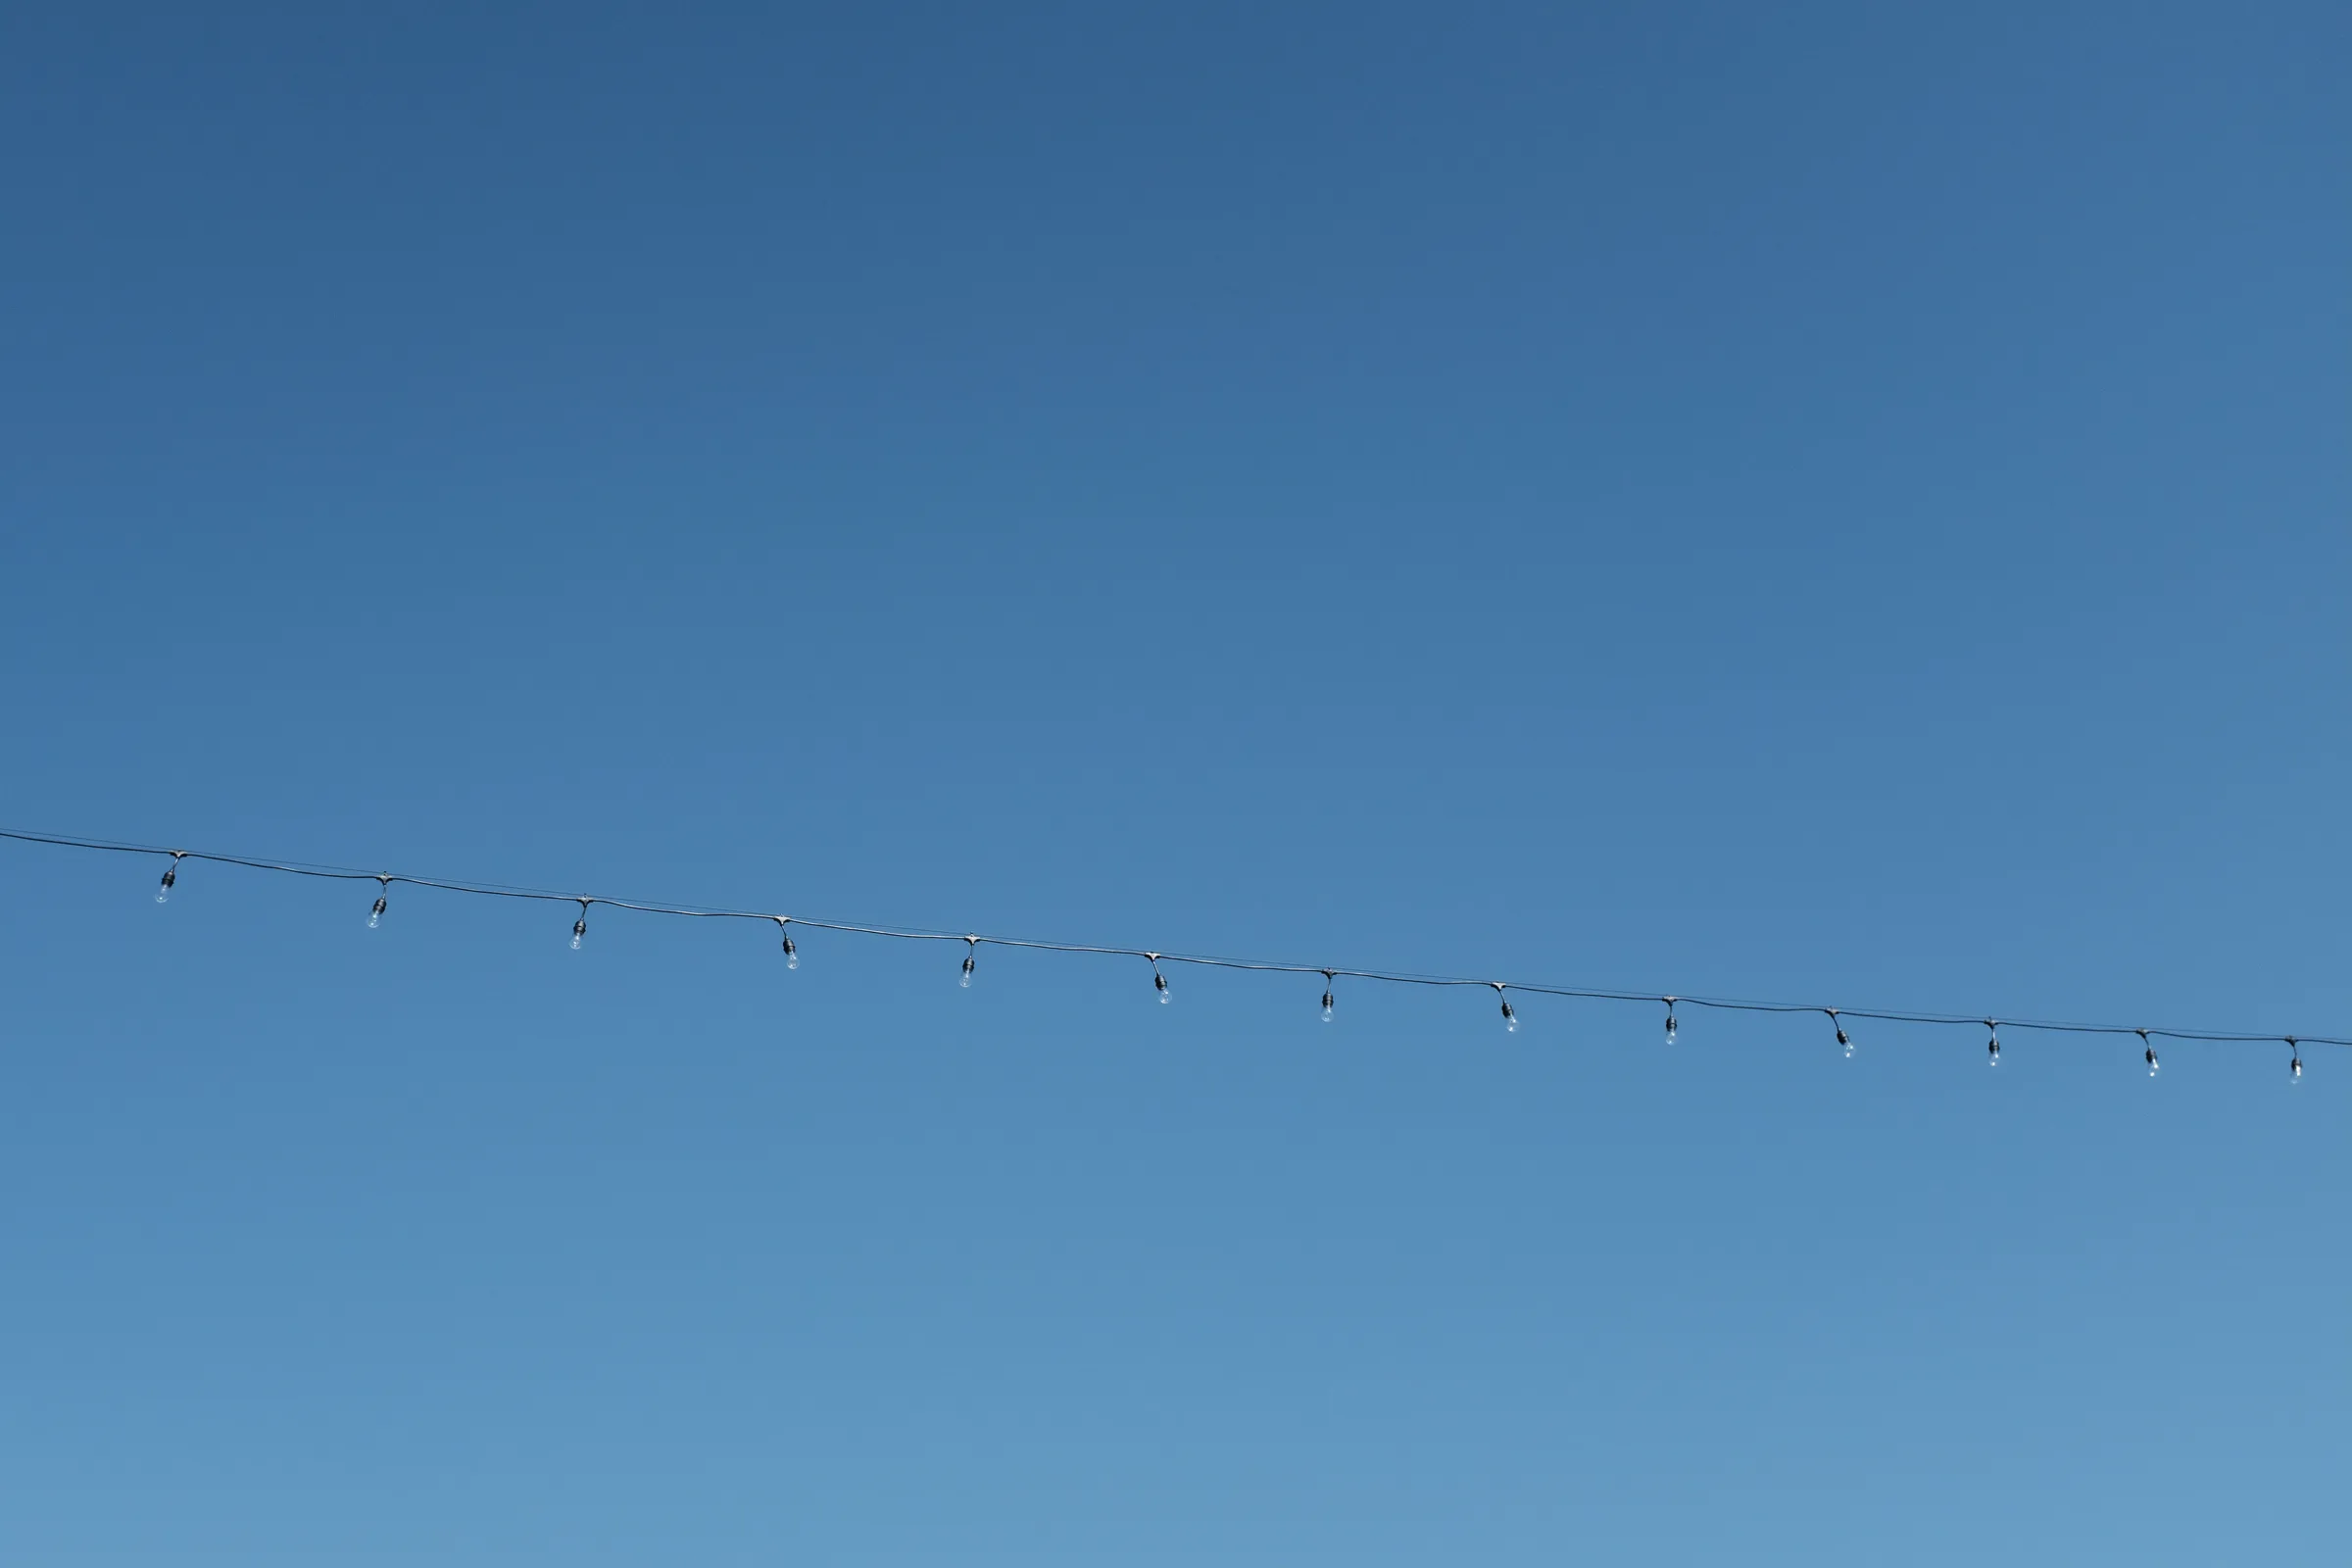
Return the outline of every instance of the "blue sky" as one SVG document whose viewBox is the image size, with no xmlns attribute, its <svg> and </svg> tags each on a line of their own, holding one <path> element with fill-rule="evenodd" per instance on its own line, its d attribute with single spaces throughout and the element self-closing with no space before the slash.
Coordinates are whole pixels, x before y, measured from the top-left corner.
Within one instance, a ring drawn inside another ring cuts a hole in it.
<svg viewBox="0 0 2352 1568">
<path fill-rule="evenodd" d="M 1935 18 L 1859 8 L 870 9 L 856 16 L 612 10 L 20 14 L 0 24 L 0 645 L 11 696 L 0 824 L 610 893 L 1144 946 L 1634 988 L 2271 1030 L 2352 1033 L 2346 917 L 2346 29 L 2332 7 L 2031 7 Z M 1869 1028 L 1847 1062 L 1820 1022 L 1689 1013 L 1669 1054 L 1653 1007 L 1530 1002 L 1508 1036 L 1486 997 L 1344 988 L 1325 1028 L 1314 981 L 1180 972 L 1162 1009 L 1141 964 L 989 954 L 963 993 L 952 954 L 809 935 L 791 974 L 765 935 L 601 914 L 574 955 L 565 911 L 402 892 L 369 933 L 364 892 L 194 866 L 161 909 L 145 863 L 1 849 L 0 1556 L 48 1562 L 1630 1562 L 2334 1561 L 2345 1534 L 2347 1054 L 2177 1046 L 2151 1083 L 2132 1045 L 2012 1036 L 1995 1074 L 1972 1033 Z"/>
</svg>

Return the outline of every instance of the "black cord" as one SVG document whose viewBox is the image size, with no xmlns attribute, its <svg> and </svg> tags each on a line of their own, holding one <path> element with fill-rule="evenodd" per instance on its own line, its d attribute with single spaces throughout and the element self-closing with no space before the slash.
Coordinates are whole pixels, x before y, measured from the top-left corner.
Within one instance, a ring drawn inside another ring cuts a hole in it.
<svg viewBox="0 0 2352 1568">
<path fill-rule="evenodd" d="M 0 839 L 90 851 L 172 858 L 321 879 L 406 885 L 469 895 L 540 902 L 594 905 L 663 916 L 789 922 L 807 928 L 909 941 L 967 943 L 967 953 L 981 945 L 1054 953 L 1134 957 L 1218 969 L 1321 976 L 1328 986 L 1335 977 L 1436 988 L 1484 987 L 1565 999 L 1658 1004 L 1659 992 L 1589 988 L 1285 962 L 820 919 L 808 916 L 609 898 L 499 884 L 391 873 L 0 828 Z M 1833 1019 L 1851 1018 L 1932 1026 L 1984 1027 L 1984 1015 L 1897 1009 L 1829 1008 L 1825 1005 L 1677 994 L 1673 1004 L 1719 1010 L 1763 1013 L 1830 1013 Z M 2050 1033 L 2148 1037 L 2214 1043 L 2281 1042 L 2352 1046 L 2352 1039 L 2300 1034 L 2293 1036 L 2002 1017 L 2000 1027 Z"/>
</svg>

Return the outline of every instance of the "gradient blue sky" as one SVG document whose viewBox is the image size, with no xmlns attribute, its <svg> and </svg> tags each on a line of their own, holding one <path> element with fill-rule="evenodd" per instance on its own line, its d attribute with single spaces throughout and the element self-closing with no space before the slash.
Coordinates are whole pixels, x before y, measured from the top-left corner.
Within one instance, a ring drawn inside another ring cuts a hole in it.
<svg viewBox="0 0 2352 1568">
<path fill-rule="evenodd" d="M 645 896 L 1090 940 L 1651 989 L 2347 1033 L 2346 973 L 2349 15 L 2341 6 L 2010 8 L 868 8 L 849 14 L 330 7 L 209 16 L 56 7 L 0 21 L 0 645 L 9 695 L 0 824 Z M 1819 1022 L 1690 1014 L 1670 1055 L 1653 1007 L 1532 1003 L 1509 1037 L 1485 996 L 1343 990 L 1327 1029 L 1310 981 L 1180 972 L 1162 1009 L 1141 965 L 991 953 L 967 994 L 952 954 L 810 935 L 791 975 L 763 934 L 602 915 L 575 956 L 565 911 L 403 892 L 369 934 L 365 891 L 197 866 L 159 909 L 152 865 L 0 847 L 0 1557 L 48 1563 L 2336 1563 L 2347 1538 L 2352 1054 L 2181 1046 L 2150 1083 L 2132 1045 L 2013 1037 L 1995 1074 L 1976 1034 L 1871 1028 L 1847 1062 Z"/>
</svg>

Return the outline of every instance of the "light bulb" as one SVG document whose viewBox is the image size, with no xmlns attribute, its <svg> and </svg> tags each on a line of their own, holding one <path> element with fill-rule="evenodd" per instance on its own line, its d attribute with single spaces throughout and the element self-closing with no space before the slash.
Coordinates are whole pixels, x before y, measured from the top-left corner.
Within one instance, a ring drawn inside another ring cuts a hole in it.
<svg viewBox="0 0 2352 1568">
<path fill-rule="evenodd" d="M 1504 988 L 1498 983 L 1491 983 L 1497 993 L 1501 1016 L 1505 1020 L 1506 1031 L 1515 1033 L 1519 1026 L 1517 1017 L 1504 992 Z"/>
<path fill-rule="evenodd" d="M 155 900 L 160 905 L 168 902 L 171 892 L 175 883 L 178 859 L 182 857 L 174 851 L 172 860 L 163 874 Z"/>
<path fill-rule="evenodd" d="M 966 989 L 970 987 L 976 964 L 976 949 L 970 949 L 962 960 L 959 986 Z"/>
<path fill-rule="evenodd" d="M 2143 1053 L 2148 1069 L 2148 1075 L 2152 1078 L 2156 1076 L 2161 1068 L 2158 1057 L 2152 1047 L 2148 1047 Z"/>
<path fill-rule="evenodd" d="M 368 922 L 368 928 L 373 930 L 379 927 L 381 918 L 385 911 L 388 898 L 380 894 L 373 903 Z"/>
<path fill-rule="evenodd" d="M 1164 1005 L 1171 1001 L 1170 991 L 1164 975 L 1155 970 L 1154 975 L 1154 984 L 1158 1002 Z"/>
<path fill-rule="evenodd" d="M 572 935 L 570 946 L 573 951 L 580 950 L 586 927 L 586 913 L 588 906 L 588 900 L 580 900 L 581 912 L 572 929 Z"/>
<path fill-rule="evenodd" d="M 2303 1074 L 2303 1065 L 2300 1059 L 2299 1043 L 2292 1037 L 2288 1037 L 2287 1042 L 2290 1047 L 2290 1079 L 2292 1083 L 2299 1085 Z"/>
<path fill-rule="evenodd" d="M 1988 1030 L 1992 1031 L 1988 1040 L 1988 1065 L 1997 1068 L 1999 1062 L 2000 1043 L 1997 1037 L 1997 1029 L 1991 1020 L 1987 1020 Z"/>
<path fill-rule="evenodd" d="M 1667 1009 L 1664 1025 L 1665 1044 L 1671 1047 L 1677 1042 L 1678 1022 L 1674 1010 L 1674 999 L 1665 999 Z"/>
<path fill-rule="evenodd" d="M 1833 1021 L 1836 1042 L 1843 1048 L 1845 1057 L 1850 1059 L 1853 1054 L 1853 1043 L 1843 1027 L 1837 1009 L 1824 1009 Z"/>
<path fill-rule="evenodd" d="M 1322 1022 L 1329 1023 L 1333 1021 L 1334 1013 L 1334 996 L 1328 989 L 1322 996 L 1320 1017 Z"/>
</svg>

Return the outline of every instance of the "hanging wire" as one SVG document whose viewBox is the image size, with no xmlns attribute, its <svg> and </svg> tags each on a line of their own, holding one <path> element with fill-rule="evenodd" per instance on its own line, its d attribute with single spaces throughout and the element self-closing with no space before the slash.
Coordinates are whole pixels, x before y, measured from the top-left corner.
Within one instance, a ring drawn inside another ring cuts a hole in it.
<svg viewBox="0 0 2352 1568">
<path fill-rule="evenodd" d="M 768 921 L 783 928 L 782 946 L 790 966 L 799 962 L 789 925 L 904 941 L 967 943 L 967 957 L 982 944 L 1048 953 L 1145 958 L 1152 964 L 1155 991 L 1163 1003 L 1169 999 L 1162 963 L 1243 971 L 1324 976 L 1327 989 L 1339 978 L 1433 988 L 1491 988 L 1497 994 L 1506 1023 L 1515 1030 L 1519 1021 L 1506 992 L 1564 999 L 1658 1004 L 1660 992 L 1571 986 L 1266 960 L 780 915 L 771 912 L 590 896 L 478 881 L 419 876 L 0 828 L 0 839 L 99 853 L 169 857 L 160 892 L 168 896 L 181 861 L 192 860 L 326 880 L 378 882 L 380 891 L 397 884 L 473 896 L 580 906 L 573 940 L 583 937 L 590 904 L 641 913 L 683 918 Z M 1789 1003 L 1678 994 L 1669 1005 L 1767 1014 L 1826 1013 L 1832 1018 L 1841 1045 L 1850 1046 L 1842 1020 L 1853 1018 L 1925 1026 L 1993 1027 L 1989 1055 L 1997 1062 L 1998 1029 L 2224 1043 L 2289 1043 L 2293 1075 L 2301 1078 L 2300 1045 L 2352 1046 L 2352 1037 L 2148 1027 L 2059 1020 L 2001 1018 L 1996 1024 L 1979 1014 L 1889 1008 L 1832 1008 L 1817 1003 Z"/>
</svg>

